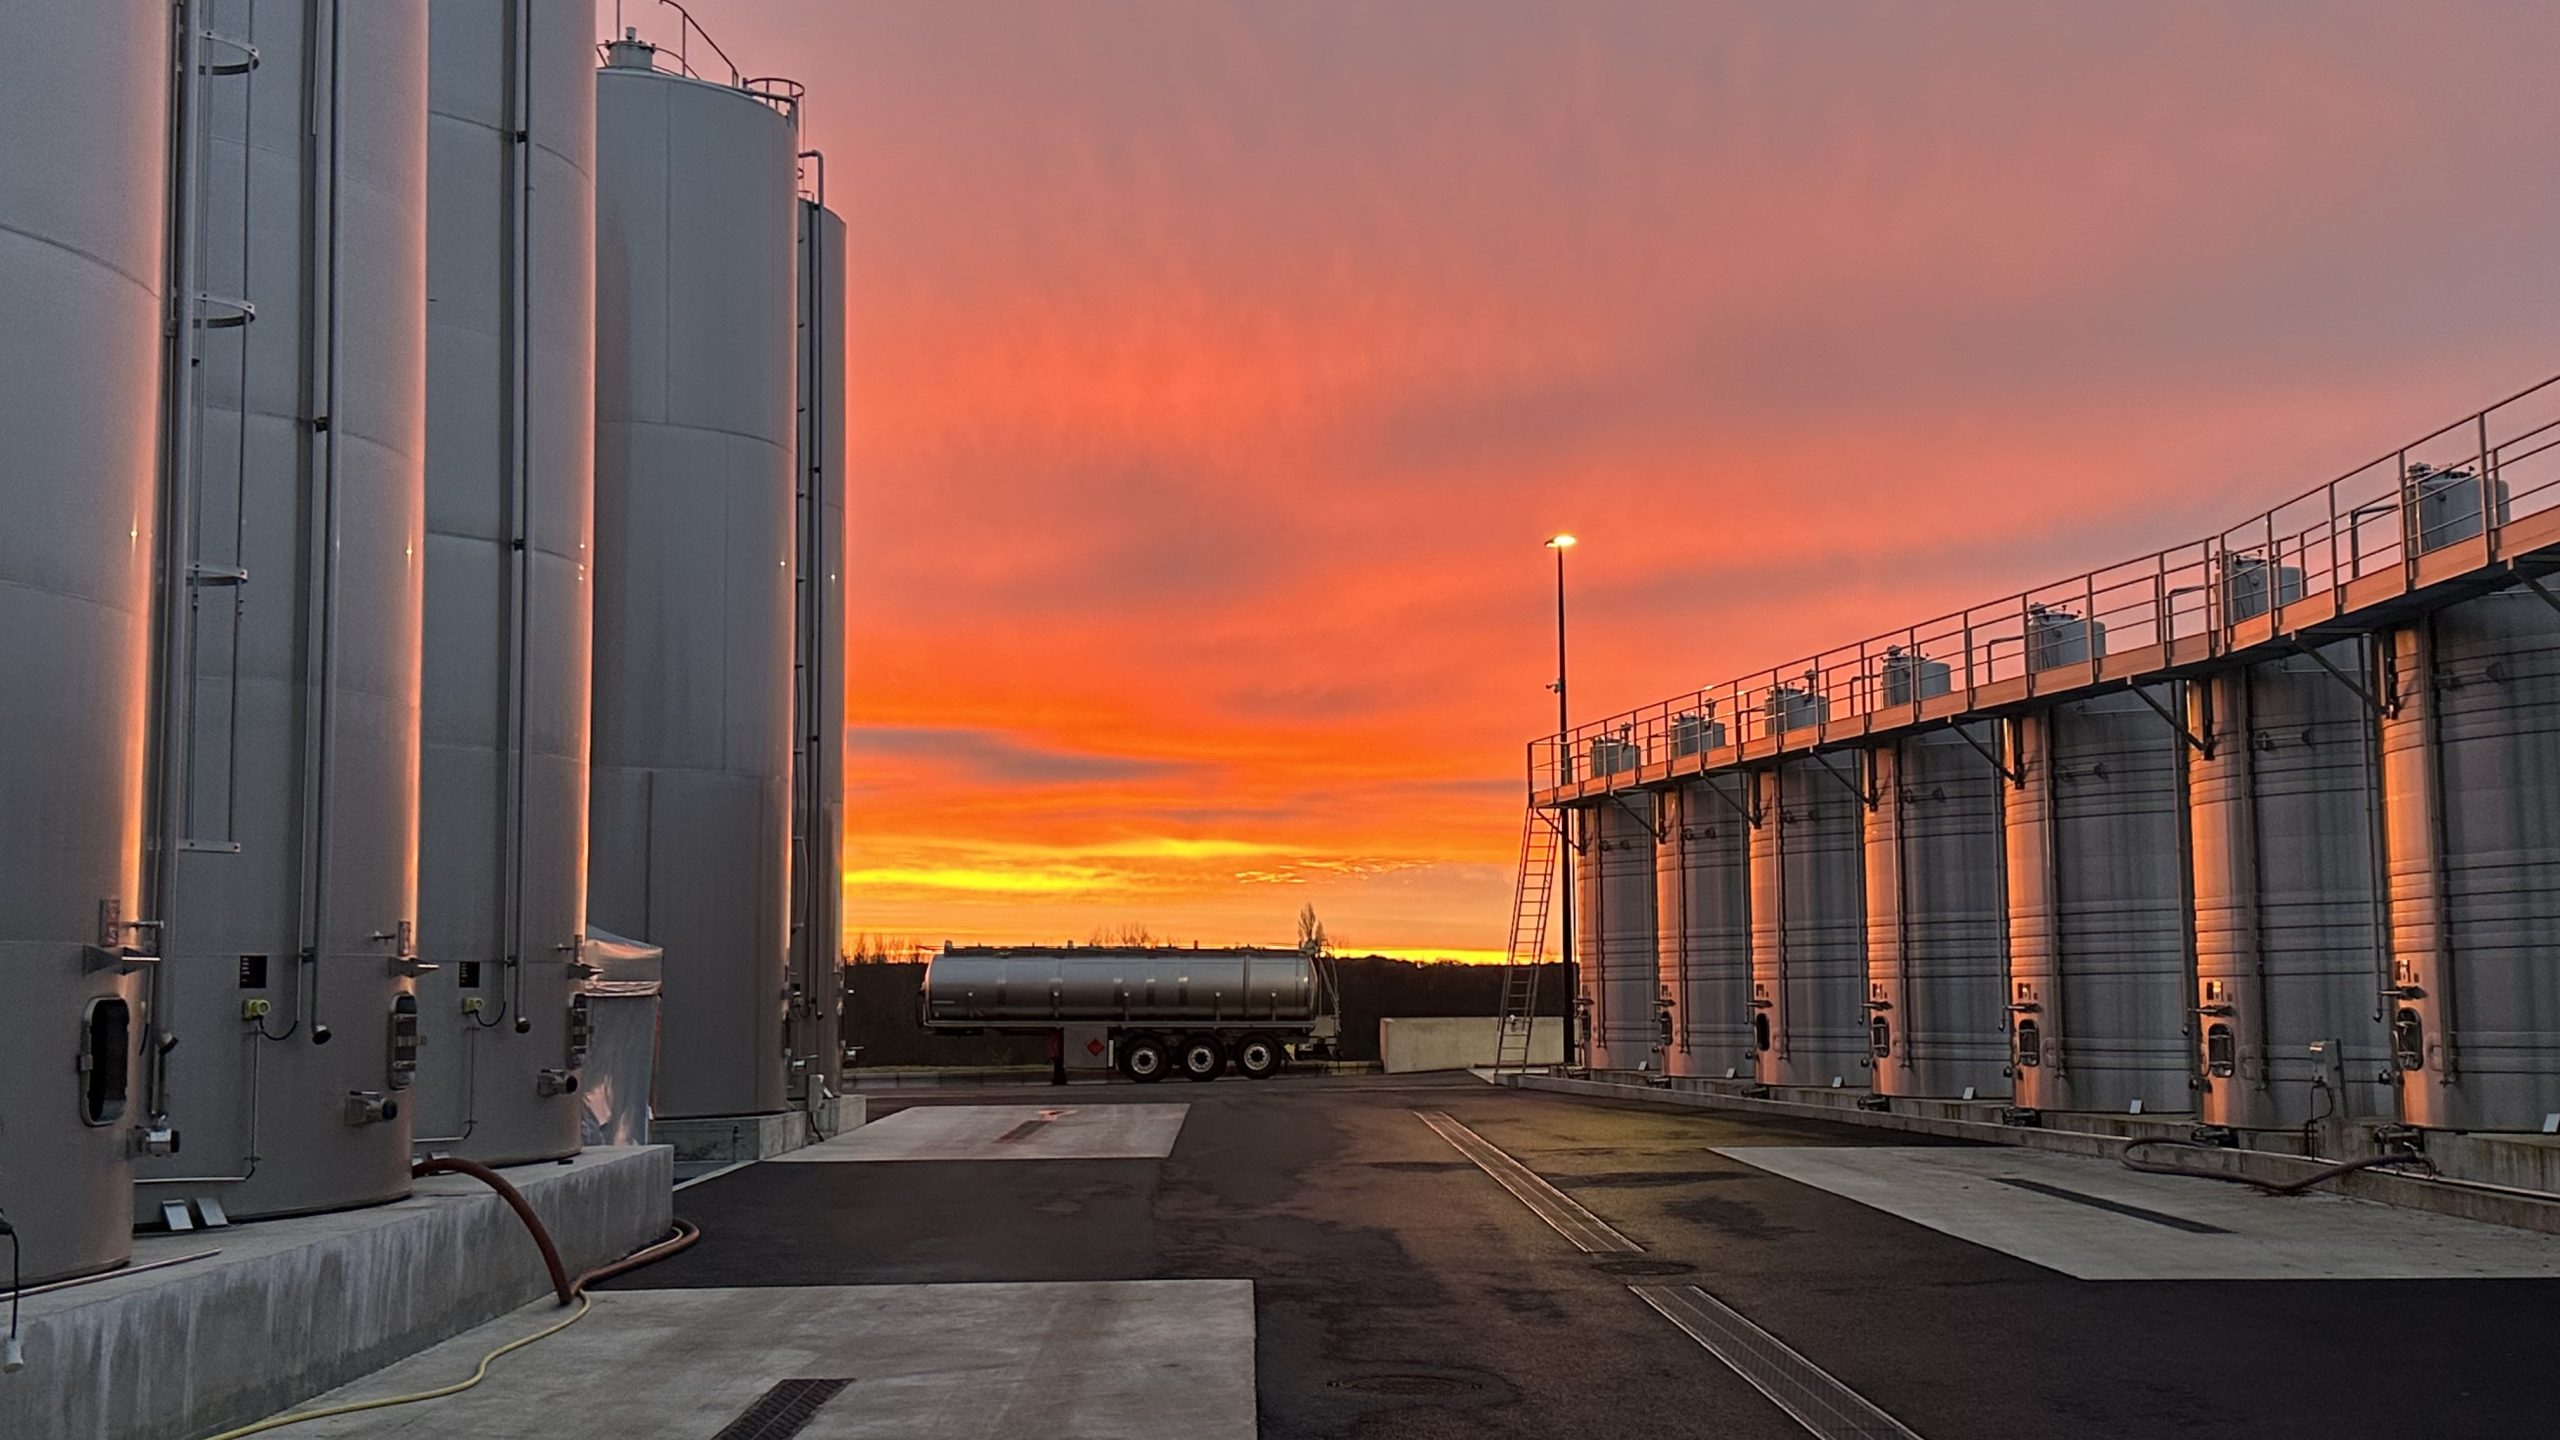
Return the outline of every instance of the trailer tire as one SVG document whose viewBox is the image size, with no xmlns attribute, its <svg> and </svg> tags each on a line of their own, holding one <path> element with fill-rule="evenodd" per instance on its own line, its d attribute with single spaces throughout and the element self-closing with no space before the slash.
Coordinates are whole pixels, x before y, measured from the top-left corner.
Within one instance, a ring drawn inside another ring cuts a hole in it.
<svg viewBox="0 0 2560 1440">
<path fill-rule="evenodd" d="M 1170 1067 L 1168 1053 L 1162 1041 L 1150 1036 L 1137 1036 L 1125 1042 L 1121 1048 L 1121 1069 L 1130 1079 L 1138 1083 L 1153 1083 L 1164 1079 Z"/>
<path fill-rule="evenodd" d="M 1182 1042 L 1176 1057 L 1180 1069 L 1185 1078 L 1198 1083 L 1216 1080 L 1226 1068 L 1227 1056 L 1225 1048 L 1214 1035 L 1201 1034 L 1188 1037 Z"/>
<path fill-rule="evenodd" d="M 1268 1078 L 1278 1071 L 1282 1062 L 1282 1051 L 1278 1042 L 1266 1036 L 1248 1034 L 1234 1045 L 1233 1056 L 1237 1071 L 1246 1078 L 1257 1080 Z"/>
</svg>

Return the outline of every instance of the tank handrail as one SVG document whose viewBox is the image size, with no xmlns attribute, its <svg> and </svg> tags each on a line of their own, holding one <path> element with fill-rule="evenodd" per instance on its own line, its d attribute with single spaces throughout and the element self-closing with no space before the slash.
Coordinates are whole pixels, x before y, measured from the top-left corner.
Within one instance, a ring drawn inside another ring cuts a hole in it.
<svg viewBox="0 0 2560 1440">
<path fill-rule="evenodd" d="M 1953 692 L 2007 682 L 2085 667 L 2093 672 L 2111 644 L 2121 652 L 2202 638 L 2218 642 L 2236 627 L 2319 591 L 2337 593 L 2353 581 L 2391 570 L 2413 575 L 2417 557 L 2477 535 L 2493 539 L 2517 516 L 2560 507 L 2560 413 L 2560 375 L 2554 375 L 2211 536 L 2074 575 L 1536 739 L 1528 745 L 1531 793 L 1573 782 L 1584 752 L 1601 740 L 1633 746 L 1635 764 L 1655 763 L 1677 752 L 1671 741 L 1682 715 L 1726 716 L 1733 726 L 1720 749 L 1802 728 L 1919 705 L 1918 683 L 1900 700 L 1870 680 L 1883 654 L 1899 652 L 1909 665 L 1946 664 Z M 1627 772 L 1625 752 L 1611 751 L 1611 775 Z M 2538 396 L 2543 407 L 2521 415 L 2513 408 Z"/>
</svg>

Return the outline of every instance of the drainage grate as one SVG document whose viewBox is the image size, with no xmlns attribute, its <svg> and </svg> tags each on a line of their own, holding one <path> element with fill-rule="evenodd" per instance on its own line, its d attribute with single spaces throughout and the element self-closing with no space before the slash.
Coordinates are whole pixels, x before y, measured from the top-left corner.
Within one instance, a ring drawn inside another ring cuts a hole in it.
<svg viewBox="0 0 2560 1440">
<path fill-rule="evenodd" d="M 1635 1286 L 1631 1290 L 1794 1418 L 1819 1440 L 1921 1440 L 1913 1431 L 1750 1320 L 1696 1286 Z"/>
<path fill-rule="evenodd" d="M 2036 1181 L 2009 1177 L 1992 1177 L 2004 1185 L 2122 1215 L 2194 1234 L 2230 1234 L 2227 1229 L 2206 1223 Z"/>
<path fill-rule="evenodd" d="M 1638 1253 L 1642 1248 L 1503 1151 L 1443 1111 L 1415 1111 L 1415 1115 L 1546 1222 L 1585 1253 Z"/>
<path fill-rule="evenodd" d="M 776 1383 L 741 1415 L 717 1433 L 713 1440 L 788 1440 L 802 1432 L 822 1407 L 853 1382 L 850 1378 L 831 1379 L 791 1379 Z"/>
</svg>

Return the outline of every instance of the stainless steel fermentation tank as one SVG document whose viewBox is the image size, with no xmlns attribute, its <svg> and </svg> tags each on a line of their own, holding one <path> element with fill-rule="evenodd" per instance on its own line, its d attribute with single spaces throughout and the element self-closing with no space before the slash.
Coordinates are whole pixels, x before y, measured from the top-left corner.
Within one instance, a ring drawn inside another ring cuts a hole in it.
<svg viewBox="0 0 2560 1440">
<path fill-rule="evenodd" d="M 505 1163 L 561 1157 L 579 1149 L 579 1073 L 585 1046 L 581 948 L 585 917 L 594 422 L 594 9 L 582 0 L 433 0 L 431 20 L 427 264 L 428 328 L 423 752 L 421 756 L 420 951 L 439 967 L 418 986 L 428 1047 L 420 1078 L 416 1147 Z"/>
<path fill-rule="evenodd" d="M 1988 1098 L 2007 1094 L 2005 900 L 2000 799 L 1993 726 L 1976 721 L 1963 729 L 1922 732 L 1883 742 L 1873 749 L 1872 803 L 1865 809 L 1866 1027 L 1875 1091 L 1893 1095 Z"/>
<path fill-rule="evenodd" d="M 788 992 L 795 561 L 795 101 L 659 70 L 649 46 L 621 41 L 597 78 L 597 241 L 596 550 L 589 913 L 594 925 L 665 949 L 659 1115 L 691 1118 L 773 1112 L 787 1105 L 784 1023 Z"/>
<path fill-rule="evenodd" d="M 1747 782 L 1741 774 L 1729 772 L 1692 780 L 1661 793 L 1656 866 L 1657 951 L 1661 982 L 1673 1000 L 1673 1044 L 1665 1056 L 1665 1070 L 1678 1075 L 1722 1077 L 1752 1074 L 1755 1065 L 1751 1023 L 1750 814 Z"/>
<path fill-rule="evenodd" d="M 842 1073 L 842 881 L 845 617 L 843 579 L 846 541 L 844 396 L 845 316 L 845 225 L 823 202 L 823 158 L 812 153 L 803 180 L 819 190 L 798 204 L 798 472 L 794 711 L 791 990 L 788 1024 L 792 1096 L 806 1103 L 813 1089 L 834 1090 Z"/>
<path fill-rule="evenodd" d="M 1861 794 L 1869 779 L 1856 754 L 1811 755 L 1752 773 L 1758 824 L 1750 829 L 1753 1042 L 1762 1084 L 1866 1087 L 1868 1045 L 1864 1025 L 1865 966 Z"/>
<path fill-rule="evenodd" d="M 2393 1116 L 2393 1094 L 2381 1077 L 2390 1065 L 2376 998 L 2388 972 L 2377 847 L 2378 735 L 2366 700 L 2372 669 L 2368 643 L 2358 638 L 2331 643 L 2319 652 L 2220 671 L 2187 686 L 2187 727 L 2204 745 L 2189 756 L 2191 857 L 2194 888 L 2200 1120 L 2239 1129 L 2295 1129 L 2308 1122 Z"/>
<path fill-rule="evenodd" d="M 2153 702 L 2175 715 L 2180 702 L 2174 686 L 2151 686 L 2149 700 L 2124 691 L 2011 718 L 2010 760 L 2018 779 L 2003 788 L 2010 950 L 2010 1025 L 2017 1103 L 2033 1109 L 2182 1113 L 2193 1105 L 2191 924 L 2186 860 L 2183 740 Z"/>
<path fill-rule="evenodd" d="M 1661 989 L 1656 960 L 1654 796 L 1640 793 L 1616 796 L 1572 813 L 1579 995 L 1590 1067 L 1611 1069 L 1660 1069 L 1663 1046 Z"/>
<path fill-rule="evenodd" d="M 2560 1107 L 2560 985 L 2553 982 L 2553 940 L 2560 932 L 2560 764 L 2560 616 L 2536 593 L 2518 588 L 2467 601 L 2396 629 L 2384 637 L 2383 817 L 2391 918 L 2388 1022 L 2404 1120 L 2423 1126 L 2491 1130 L 2540 1130 Z"/>
<path fill-rule="evenodd" d="M 924 1020 L 935 1026 L 1050 1029 L 1065 1024 L 1306 1024 L 1316 1019 L 1324 997 L 1313 962 L 1303 951 L 1277 948 L 1145 949 L 1016 947 L 953 947 L 930 957 L 919 994 Z"/>
<path fill-rule="evenodd" d="M 176 293 L 193 298 L 194 323 L 175 327 L 164 638 L 156 738 L 153 914 L 164 926 L 148 1021 L 148 1123 L 176 1126 L 184 1150 L 143 1160 L 139 1209 L 148 1222 L 212 1200 L 235 1219 L 396 1199 L 409 1189 L 411 1086 L 418 1058 L 415 972 L 425 338 L 426 8 L 423 0 L 318 0 L 301 6 L 210 0 L 185 6 L 180 23 L 197 60 L 179 65 Z"/>
<path fill-rule="evenodd" d="M 8 457 L 8 522 L 0 527 L 0 963 L 0 1208 L 14 1225 L 23 1277 L 29 1284 L 114 1267 L 128 1257 L 139 981 L 123 967 L 121 951 L 155 949 L 154 934 L 124 927 L 149 915 L 142 886 L 143 798 L 165 260 L 164 227 L 172 18 L 167 0 L 95 0 L 80 5 L 10 4 L 0 11 L 0 257 L 0 454 Z"/>
</svg>

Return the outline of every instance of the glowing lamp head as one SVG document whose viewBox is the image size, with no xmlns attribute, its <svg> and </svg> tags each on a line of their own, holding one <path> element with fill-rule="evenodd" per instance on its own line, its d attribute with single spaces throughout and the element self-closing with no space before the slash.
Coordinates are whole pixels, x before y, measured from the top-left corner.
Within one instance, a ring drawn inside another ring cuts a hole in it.
<svg viewBox="0 0 2560 1440">
<path fill-rule="evenodd" d="M 1568 533 L 1555 535 L 1545 542 L 1546 548 L 1561 550 L 1572 548 L 1577 542 L 1576 537 Z"/>
</svg>

